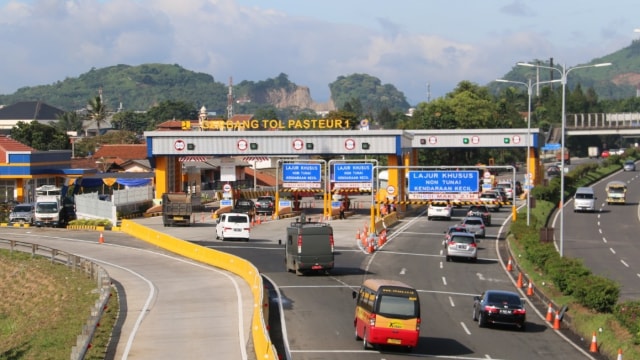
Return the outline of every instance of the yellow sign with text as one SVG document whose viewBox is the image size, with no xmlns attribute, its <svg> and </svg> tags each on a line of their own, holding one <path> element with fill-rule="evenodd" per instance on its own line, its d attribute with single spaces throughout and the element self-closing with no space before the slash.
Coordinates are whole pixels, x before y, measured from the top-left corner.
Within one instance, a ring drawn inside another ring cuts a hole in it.
<svg viewBox="0 0 640 360">
<path fill-rule="evenodd" d="M 271 120 L 266 119 L 262 120 L 252 120 L 244 120 L 240 121 L 228 120 L 207 120 L 202 122 L 202 130 L 275 130 L 279 129 L 294 130 L 317 130 L 340 129 L 350 129 L 350 121 L 341 119 L 310 119 L 298 120 L 294 119 L 284 120 L 279 120 L 275 119 Z"/>
</svg>

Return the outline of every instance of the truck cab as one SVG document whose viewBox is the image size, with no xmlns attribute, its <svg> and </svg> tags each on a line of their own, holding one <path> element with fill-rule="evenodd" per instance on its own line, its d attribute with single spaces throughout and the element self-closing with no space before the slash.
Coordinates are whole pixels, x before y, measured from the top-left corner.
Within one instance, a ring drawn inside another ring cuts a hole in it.
<svg viewBox="0 0 640 360">
<path fill-rule="evenodd" d="M 63 209 L 59 195 L 45 195 L 43 196 L 38 196 L 35 205 L 34 222 L 37 227 L 47 226 L 52 227 L 57 227 L 66 226 L 63 214 Z"/>
<path fill-rule="evenodd" d="M 625 182 L 619 181 L 610 181 L 606 186 L 607 200 L 607 204 L 626 204 L 626 197 L 627 187 Z"/>
</svg>

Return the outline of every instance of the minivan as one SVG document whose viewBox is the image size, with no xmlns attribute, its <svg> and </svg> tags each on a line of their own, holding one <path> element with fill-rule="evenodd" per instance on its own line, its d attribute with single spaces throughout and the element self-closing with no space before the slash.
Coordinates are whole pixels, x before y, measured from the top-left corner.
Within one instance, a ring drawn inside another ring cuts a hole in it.
<svg viewBox="0 0 640 360">
<path fill-rule="evenodd" d="M 574 212 L 586 211 L 591 212 L 595 212 L 595 202 L 597 198 L 592 187 L 579 187 L 576 191 L 574 198 Z"/>
<path fill-rule="evenodd" d="M 216 239 L 220 239 L 224 241 L 226 239 L 240 239 L 248 242 L 250 238 L 250 219 L 248 214 L 242 213 L 224 213 L 217 219 L 216 230 Z"/>
</svg>

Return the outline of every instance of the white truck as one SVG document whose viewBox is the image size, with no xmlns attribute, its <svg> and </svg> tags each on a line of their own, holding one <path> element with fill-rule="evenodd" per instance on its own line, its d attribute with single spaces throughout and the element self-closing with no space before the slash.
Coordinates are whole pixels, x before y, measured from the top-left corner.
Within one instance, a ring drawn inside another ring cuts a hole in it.
<svg viewBox="0 0 640 360">
<path fill-rule="evenodd" d="M 588 147 L 588 157 L 591 158 L 598 158 L 600 155 L 599 148 L 596 146 L 592 146 Z"/>
<path fill-rule="evenodd" d="M 37 227 L 47 226 L 52 227 L 58 227 L 66 225 L 63 213 L 63 209 L 60 197 L 60 195 L 44 195 L 40 196 L 37 196 L 35 206 L 35 217 L 34 222 Z"/>
</svg>

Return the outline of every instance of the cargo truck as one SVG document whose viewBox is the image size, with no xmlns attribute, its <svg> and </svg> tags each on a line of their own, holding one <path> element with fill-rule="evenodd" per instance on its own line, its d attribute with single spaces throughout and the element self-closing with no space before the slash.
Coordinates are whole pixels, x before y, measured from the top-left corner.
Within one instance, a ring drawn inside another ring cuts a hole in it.
<svg viewBox="0 0 640 360">
<path fill-rule="evenodd" d="M 47 226 L 48 227 L 58 227 L 67 226 L 63 212 L 64 209 L 61 202 L 60 195 L 39 195 L 36 199 L 34 217 L 34 222 L 37 227 Z"/>
<path fill-rule="evenodd" d="M 590 146 L 592 147 L 588 147 L 588 157 L 591 158 L 598 158 L 600 154 L 599 149 L 597 146 Z"/>
<path fill-rule="evenodd" d="M 570 153 L 568 149 L 566 148 L 565 147 L 564 154 L 564 164 L 569 165 L 570 165 Z M 562 159 L 562 150 L 557 150 L 556 153 L 556 161 L 559 162 L 563 162 Z"/>
<path fill-rule="evenodd" d="M 170 227 L 176 225 L 181 225 L 190 226 L 192 213 L 192 198 L 191 194 L 183 193 L 164 193 L 162 199 L 163 226 Z"/>
<path fill-rule="evenodd" d="M 325 223 L 307 221 L 303 213 L 297 220 L 289 225 L 286 230 L 285 253 L 285 262 L 287 271 L 293 271 L 299 276 L 311 271 L 328 273 L 334 266 L 334 246 L 333 229 L 329 224 Z"/>
</svg>

